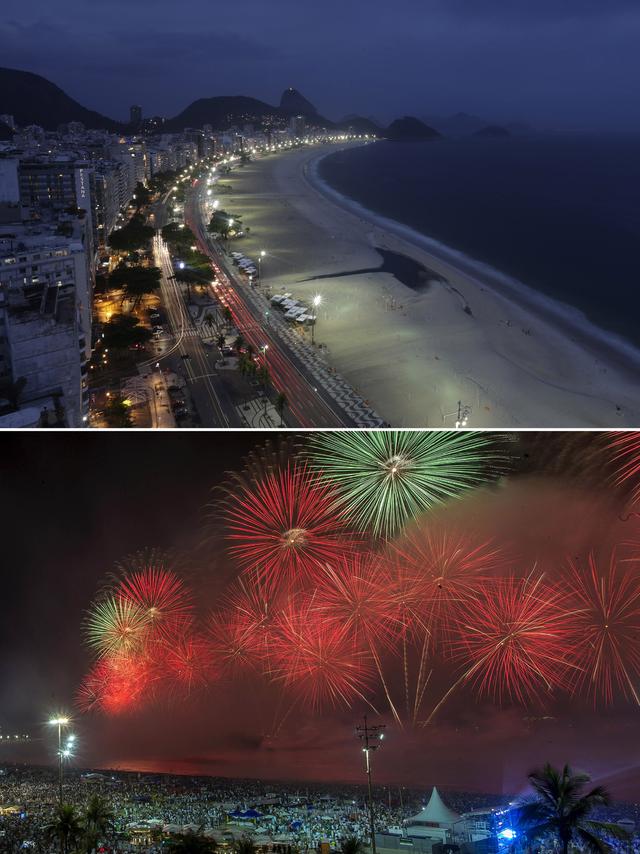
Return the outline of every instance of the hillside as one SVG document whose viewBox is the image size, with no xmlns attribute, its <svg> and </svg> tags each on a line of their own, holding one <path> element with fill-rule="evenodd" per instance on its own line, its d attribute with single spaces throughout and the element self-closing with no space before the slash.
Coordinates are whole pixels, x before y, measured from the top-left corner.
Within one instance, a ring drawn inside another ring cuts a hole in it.
<svg viewBox="0 0 640 854">
<path fill-rule="evenodd" d="M 425 124 L 415 117 L 406 116 L 392 122 L 387 129 L 385 134 L 388 139 L 396 141 L 407 140 L 423 140 L 440 138 L 441 134 L 433 128 Z"/>
<path fill-rule="evenodd" d="M 42 76 L 28 72 L 6 68 L 0 68 L 0 113 L 5 113 L 13 116 L 18 126 L 37 124 L 48 130 L 55 130 L 59 124 L 75 121 L 82 122 L 86 127 L 94 129 L 120 130 L 122 126 L 113 120 L 94 111 L 87 109 L 67 95 L 63 90 Z"/>
</svg>

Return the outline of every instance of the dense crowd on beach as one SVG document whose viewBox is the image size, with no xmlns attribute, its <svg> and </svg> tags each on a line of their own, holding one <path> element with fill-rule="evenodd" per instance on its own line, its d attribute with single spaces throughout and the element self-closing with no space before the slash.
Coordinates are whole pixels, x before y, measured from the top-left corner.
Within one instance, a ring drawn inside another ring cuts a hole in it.
<svg viewBox="0 0 640 854">
<path fill-rule="evenodd" d="M 66 771 L 62 800 L 75 806 L 80 819 L 92 796 L 99 795 L 107 803 L 115 818 L 110 851 L 154 852 L 157 845 L 138 835 L 138 844 L 133 846 L 134 830 L 154 825 L 165 833 L 204 832 L 222 845 L 249 835 L 257 847 L 266 850 L 316 850 L 325 842 L 334 851 L 349 837 L 369 840 L 369 819 L 365 787 L 345 784 L 290 784 L 218 778 L 145 774 L 129 772 L 94 772 Z M 0 768 L 0 808 L 12 808 L 11 812 L 0 816 L 0 851 L 10 852 L 28 849 L 46 854 L 58 849 L 45 841 L 45 828 L 54 819 L 59 797 L 57 774 L 51 768 L 15 767 Z M 377 787 L 374 792 L 376 832 L 400 827 L 405 820 L 420 811 L 431 793 L 427 790 L 392 787 Z M 506 806 L 509 798 L 492 795 L 447 791 L 444 795 L 448 806 L 459 813 L 483 808 Z M 640 818 L 638 805 L 617 803 L 614 814 L 603 816 L 612 820 L 626 819 L 636 822 Z"/>
</svg>

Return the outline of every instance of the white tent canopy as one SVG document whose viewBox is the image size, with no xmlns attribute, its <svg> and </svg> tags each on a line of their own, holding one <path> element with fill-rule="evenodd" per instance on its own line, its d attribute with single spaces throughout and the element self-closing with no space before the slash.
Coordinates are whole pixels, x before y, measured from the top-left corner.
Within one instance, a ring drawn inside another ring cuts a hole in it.
<svg viewBox="0 0 640 854">
<path fill-rule="evenodd" d="M 425 824 L 434 825 L 450 825 L 459 820 L 460 816 L 444 804 L 435 786 L 434 785 L 429 802 L 420 812 L 406 820 L 407 826 Z"/>
</svg>

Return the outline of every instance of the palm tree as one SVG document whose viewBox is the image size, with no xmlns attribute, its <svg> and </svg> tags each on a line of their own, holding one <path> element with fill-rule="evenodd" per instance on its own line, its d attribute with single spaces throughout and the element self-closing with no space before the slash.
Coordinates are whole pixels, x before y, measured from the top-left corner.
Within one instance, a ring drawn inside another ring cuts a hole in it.
<svg viewBox="0 0 640 854">
<path fill-rule="evenodd" d="M 356 837 L 349 837 L 344 839 L 340 848 L 341 854 L 364 854 L 364 847 L 362 841 Z"/>
<path fill-rule="evenodd" d="M 82 837 L 83 829 L 80 819 L 73 805 L 69 804 L 60 804 L 57 808 L 54 815 L 54 819 L 50 824 L 45 827 L 45 837 L 48 842 L 59 841 L 61 854 L 68 854 L 75 847 Z"/>
<path fill-rule="evenodd" d="M 611 847 L 602 837 L 607 835 L 617 839 L 628 840 L 628 834 L 617 825 L 589 818 L 595 807 L 609 805 L 610 797 L 605 787 L 596 786 L 585 792 L 585 786 L 592 780 L 587 773 L 574 773 L 567 764 L 561 771 L 546 763 L 542 769 L 536 769 L 527 776 L 535 794 L 529 799 L 524 801 L 519 808 L 519 820 L 530 840 L 549 834 L 559 841 L 563 854 L 568 854 L 570 844 L 575 841 L 592 854 L 609 854 Z"/>
<path fill-rule="evenodd" d="M 85 812 L 84 820 L 84 824 L 86 848 L 88 854 L 95 848 L 100 840 L 107 837 L 113 829 L 114 818 L 114 814 L 105 800 L 98 795 L 94 795 L 89 802 Z"/>
<path fill-rule="evenodd" d="M 166 849 L 170 854 L 213 854 L 217 848 L 217 842 L 202 835 L 202 826 L 197 834 L 189 830 L 189 832 L 173 838 Z"/>
</svg>

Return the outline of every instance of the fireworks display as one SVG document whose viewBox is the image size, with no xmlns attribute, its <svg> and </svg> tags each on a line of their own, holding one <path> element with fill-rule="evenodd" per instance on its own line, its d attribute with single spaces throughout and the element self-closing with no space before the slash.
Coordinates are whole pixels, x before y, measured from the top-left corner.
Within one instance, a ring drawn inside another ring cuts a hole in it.
<svg viewBox="0 0 640 854">
<path fill-rule="evenodd" d="M 335 489 L 339 499 L 337 505 L 355 527 L 370 531 L 376 536 L 388 537 L 398 533 L 404 524 L 429 509 L 489 479 L 497 469 L 499 457 L 491 452 L 492 439 L 488 434 L 463 432 L 350 431 L 333 433 L 320 433 L 311 437 L 311 457 L 323 479 Z"/>
<path fill-rule="evenodd" d="M 237 482 L 226 503 L 225 513 L 232 554 L 245 571 L 254 575 L 259 582 L 270 587 L 311 577 L 327 562 L 332 562 L 348 548 L 348 538 L 340 513 L 336 511 L 333 489 L 305 467 L 292 463 L 284 468 L 270 472 L 257 481 Z"/>
<path fill-rule="evenodd" d="M 640 577 L 637 566 L 619 564 L 614 553 L 600 564 L 592 553 L 582 565 L 570 561 L 567 579 L 568 590 L 576 611 L 573 621 L 575 630 L 571 642 L 572 649 L 579 666 L 574 669 L 572 683 L 576 689 L 588 693 L 595 705 L 598 701 L 611 704 L 617 690 L 640 704 L 637 684 L 640 674 Z"/>
<path fill-rule="evenodd" d="M 459 622 L 460 636 L 453 642 L 454 654 L 465 663 L 462 679 L 476 685 L 480 695 L 489 695 L 501 702 L 505 697 L 526 704 L 562 686 L 564 676 L 571 665 L 567 641 L 571 635 L 571 617 L 560 589 L 549 585 L 542 577 L 533 574 L 520 578 L 511 577 L 488 583 L 466 606 Z"/>
<path fill-rule="evenodd" d="M 484 503 L 489 493 L 481 487 L 504 466 L 505 453 L 495 451 L 495 438 L 477 433 L 362 432 L 320 433 L 263 463 L 257 456 L 243 475 L 232 475 L 217 508 L 226 552 L 219 554 L 229 580 L 210 603 L 201 604 L 194 589 L 155 552 L 127 563 L 91 606 L 85 621 L 86 642 L 95 659 L 77 695 L 81 710 L 116 715 L 206 690 L 215 683 L 222 692 L 238 679 L 259 680 L 280 711 L 280 725 L 293 707 L 315 712 L 336 707 L 378 710 L 400 727 L 428 725 L 452 695 L 466 691 L 486 704 L 546 704 L 563 694 L 587 697 L 596 704 L 622 699 L 640 704 L 640 571 L 633 556 L 618 561 L 614 550 L 604 562 L 592 554 L 564 556 L 553 570 L 533 568 L 510 544 L 508 554 L 498 541 L 473 532 L 466 505 L 456 501 L 463 492 Z M 610 449 L 624 487 L 637 470 L 637 446 L 614 441 Z M 443 515 L 442 504 L 455 503 L 455 517 Z"/>
</svg>

